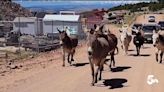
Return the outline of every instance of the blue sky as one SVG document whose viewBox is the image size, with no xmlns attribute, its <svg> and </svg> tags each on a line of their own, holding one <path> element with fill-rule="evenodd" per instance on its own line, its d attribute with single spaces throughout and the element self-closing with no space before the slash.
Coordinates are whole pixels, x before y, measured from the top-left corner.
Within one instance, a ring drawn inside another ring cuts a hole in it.
<svg viewBox="0 0 164 92">
<path fill-rule="evenodd" d="M 61 5 L 76 4 L 83 4 L 81 5 L 85 4 L 84 5 L 90 4 L 88 5 L 97 4 L 105 4 L 109 3 L 109 4 L 113 3 L 111 4 L 118 4 L 133 3 L 137 3 L 142 1 L 143 0 L 137 1 L 139 0 L 127 1 L 122 1 L 124 0 L 120 1 L 85 1 L 87 0 L 81 1 L 68 1 L 70 0 L 66 1 L 49 1 L 35 0 L 36 1 L 33 0 L 29 1 L 25 0 L 21 1 L 22 0 L 16 0 L 13 2 L 19 3 L 23 6 L 25 7 L 40 6 L 55 5 Z"/>
</svg>

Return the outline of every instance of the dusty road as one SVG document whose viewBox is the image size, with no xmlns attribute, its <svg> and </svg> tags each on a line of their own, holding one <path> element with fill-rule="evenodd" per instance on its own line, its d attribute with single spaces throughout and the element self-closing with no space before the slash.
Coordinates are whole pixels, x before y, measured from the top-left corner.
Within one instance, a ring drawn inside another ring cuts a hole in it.
<svg viewBox="0 0 164 92">
<path fill-rule="evenodd" d="M 111 72 L 107 66 L 105 66 L 105 70 L 103 72 L 103 80 L 98 82 L 93 88 L 90 84 L 91 82 L 90 64 L 89 66 L 87 56 L 86 49 L 87 49 L 85 45 L 79 48 L 75 57 L 77 61 L 75 66 L 71 66 L 67 65 L 64 69 L 61 65 L 62 65 L 61 58 L 52 61 L 50 65 L 49 65 L 45 68 L 41 67 L 37 67 L 33 69 L 27 71 L 23 71 L 16 73 L 14 73 L 9 76 L 7 76 L 1 77 L 0 82 L 1 92 L 103 92 L 109 91 L 112 92 L 164 92 L 164 73 L 163 75 L 164 69 L 164 64 L 159 64 L 155 61 L 154 50 L 153 46 L 149 44 L 149 45 L 146 44 L 144 48 L 142 48 L 141 52 L 141 56 L 135 56 L 136 52 L 134 51 L 134 47 L 131 43 L 129 54 L 128 56 L 123 55 L 123 53 L 121 49 L 119 55 L 116 56 L 116 69 L 115 67 Z M 159 84 L 148 85 L 147 83 L 147 79 L 148 75 L 153 75 L 159 80 Z"/>
<path fill-rule="evenodd" d="M 119 54 L 115 56 L 116 62 L 116 67 L 112 69 L 112 71 L 109 70 L 108 66 L 105 66 L 102 76 L 103 80 L 99 81 L 95 86 L 90 86 L 91 80 L 91 72 L 89 62 L 87 56 L 87 48 L 85 43 L 83 43 L 83 45 L 78 47 L 75 57 L 76 63 L 74 66 L 70 66 L 66 62 L 66 67 L 62 67 L 62 58 L 60 49 L 56 51 L 42 54 L 39 57 L 27 60 L 28 61 L 22 61 L 24 66 L 20 69 L 13 70 L 12 73 L 8 73 L 0 76 L 0 92 L 109 92 L 107 91 L 114 92 L 164 92 L 164 63 L 160 64 L 155 61 L 155 48 L 151 45 L 153 44 L 145 44 L 143 49 L 142 47 L 141 52 L 141 56 L 135 56 L 136 53 L 134 45 L 131 43 L 127 56 L 124 55 L 122 49 L 120 49 L 120 44 L 119 47 Z M 156 79 L 158 79 L 159 83 L 156 83 L 152 85 L 148 85 L 147 80 L 147 79 L 149 75 L 154 75 Z M 117 33 L 116 31 L 114 32 Z"/>
<path fill-rule="evenodd" d="M 150 16 L 155 16 L 155 23 L 157 23 L 162 20 L 164 20 L 164 14 L 145 14 L 147 15 L 142 15 L 138 17 L 137 18 L 135 22 L 138 23 L 147 24 L 151 22 L 148 22 L 149 15 Z M 152 23 L 154 23 L 153 21 Z"/>
</svg>

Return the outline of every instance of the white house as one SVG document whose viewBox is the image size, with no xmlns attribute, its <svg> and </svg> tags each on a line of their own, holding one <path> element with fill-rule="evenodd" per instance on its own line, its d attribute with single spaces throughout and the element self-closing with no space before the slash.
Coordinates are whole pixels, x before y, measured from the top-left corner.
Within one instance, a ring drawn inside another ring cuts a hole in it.
<svg viewBox="0 0 164 92">
<path fill-rule="evenodd" d="M 61 29 L 62 30 L 66 28 L 66 27 L 73 33 L 75 33 L 79 35 L 84 35 L 84 32 L 82 30 L 82 26 L 80 20 L 80 15 L 64 15 L 58 14 L 60 15 L 55 14 L 57 15 L 51 14 L 47 14 L 43 19 L 43 32 L 44 34 L 53 33 L 58 33 L 57 28 Z"/>
<path fill-rule="evenodd" d="M 37 35 L 41 35 L 43 32 L 43 30 L 41 26 L 42 26 L 41 23 L 42 25 L 42 21 L 41 21 L 35 17 L 16 17 L 13 22 L 13 31 L 19 31 L 19 29 L 21 33 L 24 34 Z"/>
</svg>

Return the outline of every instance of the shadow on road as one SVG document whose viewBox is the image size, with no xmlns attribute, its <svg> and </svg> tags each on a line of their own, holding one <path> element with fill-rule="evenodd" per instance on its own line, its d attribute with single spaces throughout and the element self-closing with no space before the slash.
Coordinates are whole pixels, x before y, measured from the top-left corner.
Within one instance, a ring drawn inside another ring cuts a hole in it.
<svg viewBox="0 0 164 92">
<path fill-rule="evenodd" d="M 142 49 L 147 49 L 152 47 L 142 47 Z"/>
<path fill-rule="evenodd" d="M 73 64 L 73 66 L 78 67 L 84 66 L 90 63 L 75 63 L 77 64 Z"/>
<path fill-rule="evenodd" d="M 135 56 L 135 57 L 140 56 L 147 57 L 152 55 L 149 54 L 139 54 L 141 55 L 134 54 L 130 54 L 127 56 Z"/>
<path fill-rule="evenodd" d="M 127 50 L 130 51 L 136 51 L 133 49 L 129 49 L 131 50 Z"/>
<path fill-rule="evenodd" d="M 121 78 L 115 78 L 111 79 L 105 79 L 103 82 L 104 85 L 106 86 L 110 86 L 109 90 L 110 89 L 113 89 L 125 87 L 123 84 L 127 82 L 127 79 Z"/>
<path fill-rule="evenodd" d="M 128 66 L 118 66 L 120 67 L 112 68 L 111 67 L 111 71 L 114 72 L 121 72 L 132 67 Z"/>
</svg>

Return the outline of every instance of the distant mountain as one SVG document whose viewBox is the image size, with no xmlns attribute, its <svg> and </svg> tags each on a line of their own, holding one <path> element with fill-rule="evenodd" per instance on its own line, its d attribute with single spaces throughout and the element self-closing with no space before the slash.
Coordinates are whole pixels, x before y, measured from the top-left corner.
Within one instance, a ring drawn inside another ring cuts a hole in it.
<svg viewBox="0 0 164 92">
<path fill-rule="evenodd" d="M 111 8 L 115 6 L 122 5 L 130 3 L 136 3 L 141 2 L 145 1 L 143 2 L 147 2 L 150 0 L 132 0 L 134 1 L 130 0 L 126 1 L 122 0 L 115 0 L 111 1 L 101 0 L 103 1 L 97 0 L 82 0 L 84 1 L 77 0 L 79 1 L 71 0 L 15 0 L 13 1 L 22 5 L 22 6 L 27 8 L 33 11 L 46 11 L 48 10 L 57 12 L 63 10 L 73 10 L 77 12 L 86 11 L 96 9 L 100 9 L 104 8 L 107 9 Z"/>
<path fill-rule="evenodd" d="M 105 4 L 101 5 L 97 4 L 93 5 L 75 5 L 69 4 L 71 5 L 62 6 L 64 5 L 47 5 L 41 6 L 43 5 L 38 6 L 26 7 L 27 8 L 31 10 L 32 11 L 45 11 L 49 10 L 57 12 L 64 10 L 69 11 L 70 10 L 78 12 L 80 12 L 96 9 L 102 9 L 103 8 L 108 9 L 114 6 L 115 6 L 117 5 L 109 4 Z"/>
</svg>

